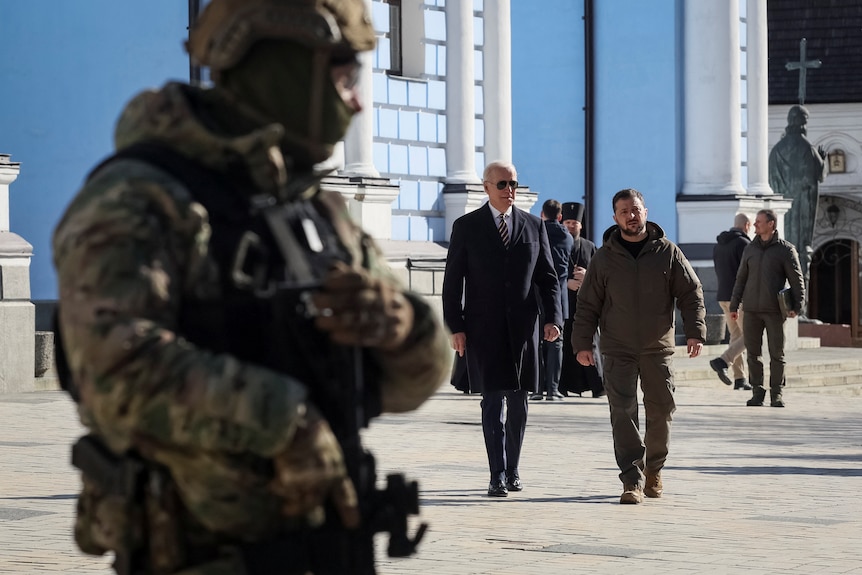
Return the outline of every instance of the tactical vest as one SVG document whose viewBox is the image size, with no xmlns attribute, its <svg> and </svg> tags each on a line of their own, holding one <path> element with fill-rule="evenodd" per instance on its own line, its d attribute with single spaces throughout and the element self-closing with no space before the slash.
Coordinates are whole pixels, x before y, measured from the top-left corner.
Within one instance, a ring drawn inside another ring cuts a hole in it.
<svg viewBox="0 0 862 575">
<path fill-rule="evenodd" d="M 218 285 L 185 295 L 179 307 L 178 335 L 201 348 L 217 353 L 228 353 L 241 360 L 292 376 L 307 386 L 310 399 L 327 420 L 343 448 L 348 471 L 355 484 L 363 507 L 376 508 L 364 517 L 370 524 L 362 532 L 344 533 L 338 525 L 327 525 L 314 535 L 298 533 L 284 540 L 238 545 L 247 573 L 268 573 L 272 566 L 290 562 L 298 574 L 312 569 L 319 574 L 374 573 L 373 533 L 383 530 L 391 531 L 396 545 L 404 541 L 404 555 L 412 553 L 416 543 L 406 538 L 406 513 L 418 513 L 418 497 L 415 484 L 405 484 L 399 475 L 385 493 L 376 490 L 373 458 L 362 449 L 358 430 L 380 413 L 378 381 L 380 375 L 363 350 L 332 344 L 326 334 L 316 330 L 307 299 L 335 261 L 349 262 L 350 257 L 329 220 L 327 207 L 317 198 L 299 199 L 280 206 L 279 213 L 303 252 L 304 280 L 298 281 L 292 267 L 262 207 L 252 204 L 254 185 L 241 168 L 216 172 L 159 143 L 142 143 L 131 146 L 108 158 L 91 172 L 90 179 L 110 163 L 127 159 L 144 161 L 172 176 L 207 210 L 212 233 L 209 243 L 209 255 L 218 265 Z M 55 315 L 56 364 L 61 385 L 77 400 Z M 136 573 L 137 558 L 117 555 L 117 572 Z M 75 448 L 100 451 L 99 441 L 81 442 Z M 393 500 L 404 501 L 396 513 L 390 512 Z M 111 458 L 111 453 L 97 453 L 91 457 Z M 371 518 L 382 515 L 386 521 Z"/>
<path fill-rule="evenodd" d="M 317 199 L 300 199 L 285 204 L 280 212 L 301 247 L 313 280 L 297 280 L 261 208 L 251 204 L 254 185 L 242 167 L 217 172 L 159 143 L 142 142 L 119 151 L 92 170 L 88 180 L 109 164 L 124 159 L 141 160 L 162 170 L 182 184 L 196 201 L 206 208 L 212 232 L 208 254 L 219 266 L 218 288 L 209 295 L 186 296 L 180 305 L 178 334 L 198 347 L 218 353 L 229 353 L 242 361 L 260 365 L 291 376 L 307 385 L 311 400 L 321 411 L 340 440 L 346 440 L 380 412 L 378 388 L 379 374 L 373 371 L 373 362 L 363 360 L 359 351 L 332 344 L 328 336 L 315 328 L 307 299 L 335 261 L 349 262 L 349 257 L 327 216 L 327 208 Z M 58 370 L 63 388 L 76 396 L 58 337 Z M 355 405 L 357 384 L 362 388 L 362 405 Z M 361 420 L 356 422 L 352 416 L 359 413 Z"/>
</svg>

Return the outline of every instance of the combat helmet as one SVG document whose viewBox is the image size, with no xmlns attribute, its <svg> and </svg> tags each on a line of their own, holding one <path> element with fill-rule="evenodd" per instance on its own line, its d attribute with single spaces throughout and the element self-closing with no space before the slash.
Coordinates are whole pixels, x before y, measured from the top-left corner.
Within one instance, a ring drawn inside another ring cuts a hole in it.
<svg viewBox="0 0 862 575">
<path fill-rule="evenodd" d="M 256 41 L 263 39 L 289 39 L 312 48 L 324 48 L 335 52 L 355 53 L 374 49 L 375 33 L 363 0 L 212 0 L 204 9 L 190 31 L 186 48 L 195 63 L 209 67 L 212 71 L 226 70 L 237 64 Z"/>
</svg>

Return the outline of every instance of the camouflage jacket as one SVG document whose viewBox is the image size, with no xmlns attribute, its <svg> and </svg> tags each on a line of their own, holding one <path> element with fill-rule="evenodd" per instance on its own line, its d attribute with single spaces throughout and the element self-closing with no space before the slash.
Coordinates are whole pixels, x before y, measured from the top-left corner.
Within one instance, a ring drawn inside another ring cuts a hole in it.
<svg viewBox="0 0 862 575">
<path fill-rule="evenodd" d="M 225 533 L 253 537 L 256 531 L 269 529 L 265 519 L 280 507 L 266 486 L 271 477 L 245 469 L 243 457 L 269 458 L 287 448 L 308 392 L 303 384 L 283 374 L 190 344 L 176 333 L 180 303 L 186 295 L 212 289 L 220 264 L 208 253 L 209 225 L 206 210 L 170 175 L 140 160 L 122 159 L 109 164 L 86 183 L 68 207 L 53 235 L 53 255 L 59 282 L 61 332 L 71 372 L 80 395 L 79 412 L 82 422 L 117 454 L 146 445 L 147 456 L 168 467 L 187 508 L 206 527 Z M 235 107 L 218 89 L 199 90 L 180 84 L 168 84 L 162 90 L 142 93 L 131 102 L 119 120 L 115 138 L 118 150 L 143 140 L 162 142 L 214 170 L 240 159 L 260 192 L 274 193 L 290 178 L 278 146 L 284 130 L 278 125 L 263 125 L 239 137 L 225 137 L 200 121 L 200 108 L 211 106 Z M 382 379 L 379 383 L 382 411 L 397 412 L 415 409 L 435 391 L 447 371 L 450 358 L 446 333 L 433 312 L 420 297 L 406 294 L 415 308 L 415 324 L 406 349 L 397 353 L 370 352 Z M 371 239 L 351 221 L 341 195 L 323 191 L 315 183 L 307 189 L 327 207 L 334 229 L 356 265 L 363 265 L 376 274 L 392 274 Z"/>
</svg>

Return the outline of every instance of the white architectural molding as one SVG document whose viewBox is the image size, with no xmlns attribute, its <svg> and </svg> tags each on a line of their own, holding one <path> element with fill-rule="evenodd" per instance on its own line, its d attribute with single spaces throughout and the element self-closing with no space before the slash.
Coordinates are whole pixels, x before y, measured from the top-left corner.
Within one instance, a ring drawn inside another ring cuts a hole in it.
<svg viewBox="0 0 862 575">
<path fill-rule="evenodd" d="M 8 154 L 0 154 L 0 232 L 10 230 L 9 188 L 9 185 L 17 179 L 20 169 L 20 164 L 11 162 Z"/>
<path fill-rule="evenodd" d="M 484 47 L 483 52 L 484 72 L 483 76 L 485 129 L 484 147 L 487 163 L 497 160 L 512 161 L 512 97 L 511 74 L 511 39 L 512 33 L 510 0 L 484 0 Z"/>
<path fill-rule="evenodd" d="M 488 196 L 481 184 L 452 184 L 445 187 L 443 192 L 445 208 L 446 236 L 446 241 L 450 241 L 452 225 L 456 219 L 480 207 L 488 200 Z M 538 200 L 538 194 L 526 187 L 518 189 L 515 202 L 516 207 L 525 211 L 529 212 Z"/>
<path fill-rule="evenodd" d="M 392 236 L 392 203 L 397 199 L 401 188 L 396 184 L 391 183 L 387 178 L 368 178 L 337 176 L 330 176 L 323 179 L 320 186 L 324 189 L 341 193 L 347 202 L 350 214 L 356 223 L 375 239 L 382 240 L 389 240 Z"/>
<path fill-rule="evenodd" d="M 450 241 L 452 226 L 455 220 L 464 215 L 471 212 L 480 207 L 488 200 L 488 196 L 485 192 L 482 185 L 477 183 L 470 184 L 447 184 L 443 190 L 443 200 L 445 208 L 445 225 L 446 229 L 445 236 L 446 241 Z"/>
<path fill-rule="evenodd" d="M 18 235 L 10 231 L 9 185 L 16 180 L 21 166 L 10 161 L 9 155 L 0 154 L 0 394 L 34 390 L 35 369 L 35 307 L 31 302 L 29 269 L 33 251 L 31 245 Z"/>
<path fill-rule="evenodd" d="M 685 130 L 683 195 L 736 195 L 745 193 L 740 180 L 740 140 L 741 126 L 739 84 L 739 8 L 737 2 L 724 0 L 684 0 L 684 120 Z M 680 232 L 680 242 L 693 241 Z"/>
<path fill-rule="evenodd" d="M 685 239 L 678 242 L 685 244 L 715 244 L 717 234 L 733 226 L 734 216 L 738 213 L 745 213 L 753 221 L 758 210 L 766 208 L 775 210 L 778 220 L 779 229 L 783 230 L 783 218 L 792 203 L 779 196 L 771 195 L 766 198 L 744 195 L 717 197 L 707 200 L 694 199 L 677 201 L 678 229 L 678 236 Z"/>
<path fill-rule="evenodd" d="M 857 196 L 853 197 L 841 196 L 821 196 L 819 200 L 816 223 L 812 240 L 812 248 L 815 252 L 826 244 L 836 240 L 847 240 L 855 242 L 859 242 L 862 237 L 862 203 Z M 830 205 L 836 205 L 840 210 L 834 227 L 828 222 L 827 210 Z"/>
</svg>

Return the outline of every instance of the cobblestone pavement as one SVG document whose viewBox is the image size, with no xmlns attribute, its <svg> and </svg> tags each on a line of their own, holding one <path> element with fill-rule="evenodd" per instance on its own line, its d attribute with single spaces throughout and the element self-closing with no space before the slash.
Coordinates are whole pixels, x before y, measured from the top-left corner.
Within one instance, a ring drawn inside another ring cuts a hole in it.
<svg viewBox="0 0 862 575">
<path fill-rule="evenodd" d="M 664 473 L 665 496 L 636 506 L 619 506 L 620 485 L 614 463 L 606 400 L 574 397 L 560 402 L 532 402 L 521 467 L 525 490 L 503 499 L 486 498 L 487 466 L 479 420 L 479 397 L 463 395 L 446 386 L 417 412 L 380 418 L 365 435 L 377 458 L 381 475 L 398 470 L 421 482 L 423 520 L 431 524 L 415 558 L 394 560 L 384 557 L 385 540 L 378 540 L 380 572 L 385 575 L 424 573 L 439 575 L 507 574 L 526 575 L 647 573 L 652 574 L 715 574 L 862 573 L 860 546 L 862 527 L 862 396 L 786 392 L 787 409 L 744 407 L 748 395 L 716 383 L 714 388 L 679 388 L 670 457 Z M 79 480 L 68 462 L 69 443 L 80 433 L 72 403 L 60 391 L 0 396 L 0 573 L 108 573 L 109 559 L 81 556 L 71 540 L 72 517 Z"/>
</svg>

